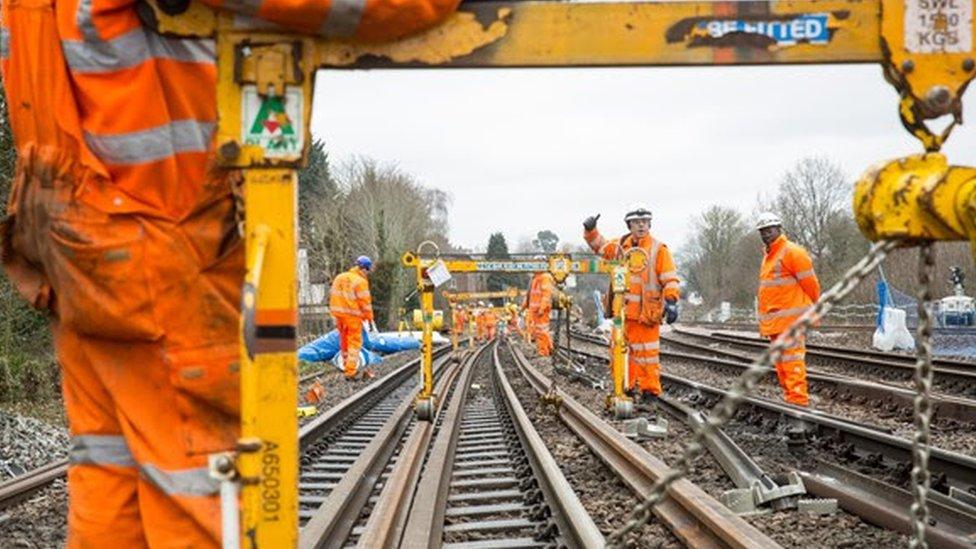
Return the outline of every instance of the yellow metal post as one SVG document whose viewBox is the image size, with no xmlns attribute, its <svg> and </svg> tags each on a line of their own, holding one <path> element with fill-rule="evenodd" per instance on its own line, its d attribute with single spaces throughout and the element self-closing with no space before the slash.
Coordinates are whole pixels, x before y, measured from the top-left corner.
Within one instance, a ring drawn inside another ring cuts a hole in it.
<svg viewBox="0 0 976 549">
<path fill-rule="evenodd" d="M 423 277 L 422 270 L 418 268 L 418 281 L 423 322 L 423 328 L 421 346 L 422 359 L 421 376 L 421 390 L 415 401 L 415 410 L 419 419 L 432 422 L 435 409 L 433 386 L 432 349 L 433 299 L 433 285 Z"/>
<path fill-rule="evenodd" d="M 297 290 L 295 286 L 296 232 L 294 212 L 297 178 L 294 169 L 252 169 L 245 171 L 247 258 L 248 270 L 243 299 L 243 334 L 241 378 L 241 422 L 242 434 L 238 466 L 242 481 L 242 543 L 244 547 L 291 547 L 297 543 L 298 526 L 297 515 L 297 367 L 295 355 L 295 339 L 297 319 Z"/>
<path fill-rule="evenodd" d="M 608 405 L 617 418 L 626 418 L 632 414 L 633 402 L 624 392 L 627 381 L 627 349 L 624 334 L 624 296 L 627 286 L 627 267 L 623 265 L 615 266 L 612 273 L 612 306 L 613 318 L 611 338 L 611 371 L 613 382 L 613 393 L 608 396 Z"/>
</svg>

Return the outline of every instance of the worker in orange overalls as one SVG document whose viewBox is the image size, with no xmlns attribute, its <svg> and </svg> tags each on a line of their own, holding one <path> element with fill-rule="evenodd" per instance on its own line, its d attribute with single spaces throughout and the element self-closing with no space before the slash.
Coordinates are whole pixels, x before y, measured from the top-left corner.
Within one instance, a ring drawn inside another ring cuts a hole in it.
<svg viewBox="0 0 976 549">
<path fill-rule="evenodd" d="M 531 326 L 532 338 L 536 344 L 539 356 L 550 356 L 553 348 L 553 343 L 550 333 L 550 322 L 553 294 L 555 283 L 552 275 L 548 272 L 538 272 L 533 275 L 524 304 L 527 311 L 526 317 Z"/>
<path fill-rule="evenodd" d="M 493 307 L 489 304 L 484 314 L 485 318 L 485 332 L 487 340 L 495 339 L 499 320 L 498 315 Z"/>
<path fill-rule="evenodd" d="M 359 256 L 351 269 L 336 276 L 331 286 L 329 310 L 335 320 L 340 339 L 340 351 L 344 366 L 344 374 L 347 380 L 353 380 L 357 377 L 359 359 L 363 341 L 362 334 L 364 322 L 370 324 L 371 329 L 375 332 L 375 326 L 368 283 L 368 275 L 372 268 L 372 260 L 366 256 Z M 365 377 L 373 378 L 373 372 L 367 368 L 363 373 Z"/>
<path fill-rule="evenodd" d="M 453 310 L 451 331 L 452 335 L 452 343 L 455 350 L 458 348 L 458 343 L 467 326 L 468 322 L 467 315 L 462 305 L 457 304 Z"/>
<path fill-rule="evenodd" d="M 765 255 L 759 272 L 758 313 L 760 334 L 775 342 L 790 326 L 820 298 L 820 287 L 810 256 L 804 248 L 788 240 L 782 230 L 782 221 L 775 213 L 765 212 L 758 217 L 757 228 L 765 248 Z M 788 344 L 776 365 L 777 374 L 787 402 L 801 406 L 808 406 L 809 399 L 805 365 L 805 342 L 802 336 Z"/>
<path fill-rule="evenodd" d="M 29 0 L 0 2 L 0 63 L 18 164 L 2 229 L 2 263 L 13 285 L 31 304 L 51 315 L 71 440 L 67 529 L 69 547 L 219 546 L 220 539 L 219 484 L 208 475 L 207 454 L 235 449 L 239 434 L 239 313 L 244 271 L 244 252 L 232 192 L 241 174 L 214 169 L 217 75 L 214 39 L 164 36 L 143 25 L 134 0 Z M 368 40 L 392 39 L 433 26 L 457 8 L 457 0 L 378 0 L 365 4 L 322 0 L 230 2 L 202 0 L 207 4 L 258 16 L 297 31 Z"/>
<path fill-rule="evenodd" d="M 509 333 L 514 336 L 520 336 L 521 334 L 519 323 L 519 310 L 517 306 L 513 304 L 510 304 L 506 306 L 508 315 L 507 320 Z"/>
<path fill-rule="evenodd" d="M 616 240 L 606 240 L 596 228 L 599 215 L 589 217 L 584 222 L 584 238 L 594 252 L 607 259 L 622 258 L 625 251 L 633 247 L 640 247 L 646 254 L 643 270 L 629 273 L 628 287 L 624 297 L 625 337 L 628 347 L 628 364 L 627 391 L 633 393 L 639 393 L 645 398 L 652 399 L 663 392 L 660 380 L 660 353 L 659 332 L 662 319 L 671 324 L 678 317 L 679 282 L 672 254 L 665 244 L 650 235 L 652 213 L 646 205 L 639 203 L 631 206 L 624 219 L 630 232 Z"/>
</svg>

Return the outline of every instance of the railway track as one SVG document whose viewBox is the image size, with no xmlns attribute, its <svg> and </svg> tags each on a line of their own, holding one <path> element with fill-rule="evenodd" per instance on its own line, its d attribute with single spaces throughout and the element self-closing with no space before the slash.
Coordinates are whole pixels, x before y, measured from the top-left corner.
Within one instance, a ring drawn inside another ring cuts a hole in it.
<svg viewBox="0 0 976 549">
<path fill-rule="evenodd" d="M 910 521 L 902 509 L 907 509 L 911 499 L 906 489 L 911 471 L 911 443 L 908 439 L 896 437 L 873 425 L 755 397 L 744 399 L 735 420 L 742 424 L 750 425 L 755 432 L 766 433 L 776 430 L 785 431 L 786 418 L 797 418 L 806 426 L 800 441 L 794 440 L 797 450 L 819 455 L 803 477 L 811 492 L 820 497 L 837 497 L 844 508 L 886 528 L 908 531 Z M 976 492 L 976 458 L 932 447 L 930 465 L 933 476 L 932 511 L 941 529 L 935 536 L 954 547 L 965 538 L 970 545 L 976 532 L 976 508 L 973 497 Z M 710 409 L 728 394 L 726 390 L 668 373 L 666 366 L 662 377 L 667 393 L 698 409 Z M 575 374 L 577 378 L 598 377 L 606 373 L 607 355 L 576 348 L 571 352 L 598 374 Z M 591 343 L 607 344 L 598 339 L 574 334 L 574 338 Z M 860 474 L 847 467 L 856 468 L 869 474 Z M 895 502 L 905 504 L 897 508 L 891 506 Z"/>
<path fill-rule="evenodd" d="M 911 382 L 915 369 L 915 359 L 911 356 L 857 349 L 830 347 L 812 344 L 807 346 L 806 355 L 808 367 L 820 368 L 825 375 L 842 375 L 849 378 L 854 371 L 872 381 L 880 380 L 907 385 Z M 769 345 L 768 341 L 751 337 L 719 333 L 705 334 L 676 329 L 673 335 L 663 335 L 662 341 L 679 346 L 692 347 L 695 341 L 701 342 L 695 349 L 703 350 L 702 345 L 709 347 L 712 352 L 724 352 L 727 357 L 737 360 L 750 362 Z M 968 400 L 976 397 L 976 364 L 946 359 L 933 359 L 934 387 L 942 393 L 958 396 Z M 747 354 L 729 352 L 728 348 L 741 350 Z"/>
<path fill-rule="evenodd" d="M 312 447 L 317 440 L 338 440 L 339 435 L 347 429 L 347 425 L 370 406 L 385 398 L 397 388 L 402 393 L 407 382 L 412 382 L 420 360 L 414 359 L 388 373 L 388 374 L 307 423 L 300 429 L 300 444 L 303 450 L 308 449 L 313 455 L 317 450 Z M 19 503 L 56 480 L 67 476 L 68 459 L 55 461 L 0 484 L 0 510 Z M 299 384 L 304 384 L 322 373 L 318 371 L 303 375 L 299 380 Z M 450 346 L 443 346 L 434 350 L 435 356 L 442 356 L 448 352 Z M 315 492 L 310 492 L 309 505 L 315 501 Z M 323 480 L 323 484 L 328 484 L 329 480 Z M 320 489 L 328 491 L 328 486 Z M 342 442 L 351 442 L 353 438 Z"/>
<path fill-rule="evenodd" d="M 728 323 L 716 322 L 694 322 L 692 325 L 706 329 L 740 331 L 754 332 L 756 329 L 756 322 L 732 322 Z M 816 330 L 822 332 L 873 332 L 876 328 L 876 324 L 824 324 L 817 326 Z M 933 326 L 933 333 L 939 335 L 976 336 L 976 327 L 959 327 Z"/>
<path fill-rule="evenodd" d="M 578 547 L 602 547 L 602 538 L 536 434 L 497 367 L 497 352 L 492 344 L 467 355 L 462 364 L 446 365 L 435 390 L 439 411 L 437 424 L 413 421 L 409 405 L 397 408 L 368 446 L 361 449 L 352 468 L 348 469 L 323 505 L 310 518 L 301 531 L 302 547 L 396 547 L 539 547 L 559 545 Z"/>
</svg>

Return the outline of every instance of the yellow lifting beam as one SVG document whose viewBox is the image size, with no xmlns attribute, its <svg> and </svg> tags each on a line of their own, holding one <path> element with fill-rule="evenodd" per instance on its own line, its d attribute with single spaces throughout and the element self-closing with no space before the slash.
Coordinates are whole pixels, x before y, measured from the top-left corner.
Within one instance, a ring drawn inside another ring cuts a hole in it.
<svg viewBox="0 0 976 549">
<path fill-rule="evenodd" d="M 454 292 L 444 291 L 442 294 L 452 306 L 460 302 L 487 299 L 502 298 L 512 300 L 518 298 L 520 294 L 524 294 L 524 291 L 521 291 L 517 288 L 511 287 L 505 290 L 478 292 Z"/>
<path fill-rule="evenodd" d="M 291 547 L 297 540 L 297 435 L 295 382 L 296 270 L 296 174 L 307 148 L 314 72 L 320 68 L 532 67 L 878 63 L 900 96 L 896 111 L 906 128 L 930 154 L 939 150 L 955 123 L 935 134 L 925 122 L 946 115 L 961 121 L 961 96 L 974 75 L 973 0 L 812 0 L 572 3 L 549 1 L 467 3 L 436 29 L 384 45 L 321 39 L 269 30 L 268 26 L 191 2 L 171 16 L 150 1 L 151 12 L 143 18 L 163 34 L 217 39 L 218 98 L 217 161 L 220 167 L 243 169 L 249 285 L 244 293 L 242 333 L 242 439 L 236 454 L 243 504 L 242 543 L 248 546 Z M 948 166 L 944 159 L 932 154 L 896 161 L 868 172 L 858 187 L 855 203 L 859 225 L 869 238 L 976 239 L 976 212 L 973 168 Z M 290 131 L 270 140 L 250 131 L 256 118 L 269 111 L 290 121 Z M 452 265 L 455 272 L 486 272 L 476 260 Z M 521 261 L 513 272 L 532 272 L 540 266 Z M 432 290 L 421 300 L 427 310 L 432 310 Z"/>
</svg>

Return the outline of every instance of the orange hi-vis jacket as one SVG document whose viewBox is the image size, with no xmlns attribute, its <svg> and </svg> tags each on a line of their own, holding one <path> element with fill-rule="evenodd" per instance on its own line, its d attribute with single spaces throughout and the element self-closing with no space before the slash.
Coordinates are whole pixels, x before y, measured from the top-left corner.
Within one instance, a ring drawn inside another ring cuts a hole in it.
<svg viewBox="0 0 976 549">
<path fill-rule="evenodd" d="M 529 291 L 526 297 L 528 311 L 537 318 L 543 318 L 548 319 L 551 311 L 554 286 L 554 280 L 551 274 L 547 272 L 540 272 L 533 275 L 530 284 Z"/>
<path fill-rule="evenodd" d="M 810 308 L 820 297 L 820 284 L 815 274 L 810 256 L 804 248 L 787 240 L 786 235 L 781 235 L 769 245 L 759 273 L 758 312 L 760 335 L 767 336 L 784 333 L 795 320 Z"/>
<path fill-rule="evenodd" d="M 452 327 L 451 332 L 461 334 L 465 329 L 468 321 L 466 312 L 462 309 L 459 308 L 454 310 L 452 320 Z"/>
<path fill-rule="evenodd" d="M 660 324 L 663 313 L 663 301 L 669 299 L 677 300 L 680 296 L 679 282 L 672 254 L 665 244 L 649 235 L 637 241 L 629 234 L 614 241 L 608 241 L 595 229 L 584 233 L 584 237 L 592 250 L 599 255 L 610 260 L 622 258 L 625 251 L 636 246 L 643 248 L 647 254 L 648 259 L 647 264 L 640 272 L 629 274 L 628 287 L 624 297 L 625 311 L 625 318 L 650 325 Z M 653 266 L 653 271 L 648 267 Z"/>
<path fill-rule="evenodd" d="M 209 184 L 214 131 L 217 123 L 215 43 L 214 39 L 180 38 L 159 35 L 141 23 L 135 0 L 19 0 L 0 4 L 0 58 L 8 101 L 13 132 L 19 153 L 25 153 L 25 146 L 46 147 L 73 161 L 80 185 L 76 195 L 97 208 L 114 213 L 148 212 L 176 220 L 188 214 L 203 198 L 214 192 Z M 229 2 L 202 0 L 213 7 L 237 12 L 241 18 L 257 17 L 297 32 L 376 41 L 398 38 L 433 26 L 455 10 L 459 0 L 244 0 Z M 18 13 L 51 13 L 50 24 Z M 46 67 L 37 82 L 32 67 Z"/>
<path fill-rule="evenodd" d="M 371 303 L 371 297 L 368 285 L 368 280 L 359 267 L 354 267 L 349 270 L 336 276 L 332 284 L 330 294 L 330 313 L 334 316 L 348 316 L 357 317 L 367 321 L 373 321 L 373 313 Z"/>
</svg>

